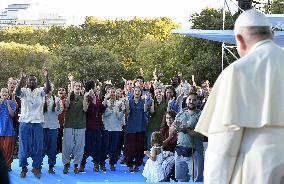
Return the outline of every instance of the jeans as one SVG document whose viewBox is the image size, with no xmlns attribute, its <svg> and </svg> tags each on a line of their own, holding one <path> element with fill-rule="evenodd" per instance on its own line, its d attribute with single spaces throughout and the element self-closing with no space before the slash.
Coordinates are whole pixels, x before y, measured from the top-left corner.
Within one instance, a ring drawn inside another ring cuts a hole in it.
<svg viewBox="0 0 284 184">
<path fill-rule="evenodd" d="M 192 171 L 192 156 L 189 157 L 179 156 L 175 152 L 175 175 L 176 179 L 180 182 L 188 182 L 192 176 L 193 172 Z M 201 155 L 196 151 L 194 151 L 194 178 L 192 178 L 195 182 L 199 182 L 203 181 L 204 160 L 204 159 L 203 155 Z"/>
<path fill-rule="evenodd" d="M 27 159 L 29 157 L 31 157 L 33 161 L 32 166 L 35 168 L 41 168 L 42 163 L 43 137 L 43 128 L 41 123 L 28 123 L 22 122 L 20 123 L 19 132 L 19 144 L 20 142 L 19 151 L 19 166 L 21 167 L 28 166 Z"/>
<path fill-rule="evenodd" d="M 58 129 L 54 129 L 44 128 L 43 131 L 44 136 L 43 151 L 43 157 L 44 159 L 45 153 L 48 157 L 48 163 L 50 166 L 54 166 L 56 164 L 57 146 Z"/>
</svg>

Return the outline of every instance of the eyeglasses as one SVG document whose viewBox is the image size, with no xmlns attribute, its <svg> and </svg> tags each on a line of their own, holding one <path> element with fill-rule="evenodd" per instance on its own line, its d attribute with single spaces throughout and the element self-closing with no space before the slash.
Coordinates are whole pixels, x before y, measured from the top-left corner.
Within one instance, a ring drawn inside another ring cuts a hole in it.
<svg viewBox="0 0 284 184">
<path fill-rule="evenodd" d="M 57 90 L 59 91 L 65 91 L 65 89 L 64 88 L 60 88 L 60 89 Z"/>
</svg>

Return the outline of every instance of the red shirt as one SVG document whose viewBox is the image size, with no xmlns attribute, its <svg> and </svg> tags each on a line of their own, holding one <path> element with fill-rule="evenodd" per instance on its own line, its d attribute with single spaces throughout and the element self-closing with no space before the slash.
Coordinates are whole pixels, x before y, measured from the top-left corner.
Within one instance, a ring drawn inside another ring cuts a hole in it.
<svg viewBox="0 0 284 184">
<path fill-rule="evenodd" d="M 175 148 L 177 143 L 177 134 L 175 134 L 170 140 L 167 145 L 163 148 L 164 151 L 168 151 L 175 152 Z M 160 129 L 160 133 L 162 134 L 163 140 L 167 139 L 169 136 L 169 127 L 167 126 L 165 127 L 164 127 Z"/>
<path fill-rule="evenodd" d="M 63 108 L 64 107 L 62 112 L 60 112 L 62 113 L 58 115 L 59 125 L 60 123 L 60 129 L 63 129 L 64 128 L 65 116 L 66 109 L 65 106 L 65 101 L 64 96 L 61 100 L 63 104 Z"/>
<path fill-rule="evenodd" d="M 86 114 L 86 129 L 89 130 L 95 130 L 102 129 L 103 127 L 102 116 L 105 110 L 105 108 L 102 104 L 101 100 L 97 97 L 96 100 L 96 104 L 92 103 L 93 100 L 92 97 L 88 96 L 89 105 Z"/>
</svg>

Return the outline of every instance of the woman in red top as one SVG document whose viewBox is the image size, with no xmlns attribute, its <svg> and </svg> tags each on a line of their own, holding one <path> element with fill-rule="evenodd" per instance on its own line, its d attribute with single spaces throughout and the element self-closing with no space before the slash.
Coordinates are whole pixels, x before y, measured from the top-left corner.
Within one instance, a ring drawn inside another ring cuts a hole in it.
<svg viewBox="0 0 284 184">
<path fill-rule="evenodd" d="M 169 151 L 174 152 L 175 150 L 176 145 L 177 141 L 177 133 L 175 128 L 171 126 L 174 121 L 176 114 L 176 112 L 171 110 L 166 112 L 165 113 L 162 124 L 160 131 L 162 135 L 164 140 L 163 143 L 163 150 L 165 151 Z"/>
<path fill-rule="evenodd" d="M 165 113 L 160 131 L 160 132 L 162 135 L 164 141 L 163 142 L 163 151 L 167 151 L 168 153 L 162 165 L 164 169 L 167 176 L 165 180 L 167 182 L 171 181 L 169 180 L 171 179 L 175 180 L 175 174 L 174 159 L 174 155 L 175 149 L 177 142 L 177 131 L 175 127 L 171 126 L 174 121 L 176 114 L 176 112 L 171 110 L 166 112 Z"/>
</svg>

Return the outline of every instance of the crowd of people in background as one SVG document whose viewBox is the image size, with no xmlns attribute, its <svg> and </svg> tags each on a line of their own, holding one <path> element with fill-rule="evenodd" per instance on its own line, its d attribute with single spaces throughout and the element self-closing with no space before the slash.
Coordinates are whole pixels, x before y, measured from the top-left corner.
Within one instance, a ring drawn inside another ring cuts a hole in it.
<svg viewBox="0 0 284 184">
<path fill-rule="evenodd" d="M 173 77 L 170 85 L 165 85 L 155 76 L 153 81 L 144 81 L 144 76 L 138 76 L 132 80 L 120 79 L 124 81 L 124 87 L 115 86 L 109 81 L 102 82 L 91 80 L 83 83 L 75 79 L 72 75 L 68 75 L 69 83 L 64 86 L 55 86 L 49 79 L 48 70 L 44 69 L 43 75 L 45 80 L 44 87 L 39 87 L 37 77 L 33 75 L 26 76 L 23 72 L 20 81 L 12 77 L 8 79 L 7 87 L 1 88 L 0 113 L 0 147 L 3 151 L 7 167 L 10 172 L 14 152 L 18 152 L 19 164 L 21 168 L 20 177 L 25 178 L 28 171 L 27 157 L 32 157 L 32 172 L 36 178 L 41 178 L 41 170 L 43 166 L 43 157 L 48 156 L 48 174 L 59 172 L 54 169 L 58 152 L 62 153 L 63 173 L 68 174 L 71 167 L 76 175 L 84 171 L 88 156 L 93 158 L 93 172 L 106 171 L 106 159 L 109 163 L 109 171 L 116 171 L 116 165 L 119 160 L 127 165 L 129 172 L 140 172 L 141 167 L 144 163 L 143 159 L 145 155 L 149 158 L 142 173 L 149 182 L 170 181 L 170 180 L 187 181 L 191 178 L 195 181 L 202 181 L 204 159 L 203 142 L 207 139 L 193 130 L 210 93 L 210 83 L 206 79 L 200 86 L 196 85 L 193 78 L 191 85 L 180 74 Z M 15 150 L 15 144 L 19 144 L 19 150 Z"/>
<path fill-rule="evenodd" d="M 21 170 L 20 177 L 25 178 L 28 171 L 27 157 L 32 157 L 32 172 L 36 178 L 40 178 L 43 165 L 43 157 L 48 156 L 49 174 L 55 174 L 56 156 L 62 151 L 63 173 L 68 174 L 72 161 L 75 174 L 85 171 L 86 160 L 89 156 L 93 157 L 94 172 L 106 171 L 106 160 L 109 160 L 110 171 L 115 172 L 118 160 L 122 155 L 122 162 L 126 163 L 130 172 L 140 172 L 144 156 L 148 157 L 142 173 L 147 182 L 190 181 L 203 181 L 207 183 L 255 183 L 260 184 L 273 183 L 284 183 L 283 135 L 284 117 L 282 110 L 284 99 L 275 94 L 284 88 L 282 81 L 284 65 L 282 59 L 284 55 L 283 49 L 273 42 L 274 34 L 269 20 L 262 12 L 252 9 L 241 13 L 236 21 L 234 29 L 237 48 L 240 58 L 224 70 L 217 79 L 211 92 L 209 80 L 204 81 L 200 87 L 195 84 L 193 75 L 191 85 L 179 75 L 173 77 L 170 85 L 164 85 L 155 75 L 153 81 L 145 82 L 143 76 L 139 76 L 132 80 L 121 79 L 126 83 L 122 89 L 108 81 L 103 83 L 88 80 L 85 84 L 75 80 L 70 74 L 68 88 L 55 86 L 49 80 L 48 70 L 44 68 L 44 75 L 45 83 L 44 87 L 38 87 L 36 76 L 32 75 L 27 76 L 23 74 L 19 82 L 14 78 L 8 78 L 8 87 L 3 87 L 0 92 L 0 170 L 1 182 L 6 182 L 8 178 L 7 174 L 2 172 L 7 168 L 10 172 L 14 152 L 18 152 Z M 204 143 L 207 138 L 203 136 L 209 136 L 204 168 Z M 16 142 L 19 142 L 19 150 L 14 151 Z M 58 89 L 58 96 L 54 94 L 54 89 Z"/>
</svg>

